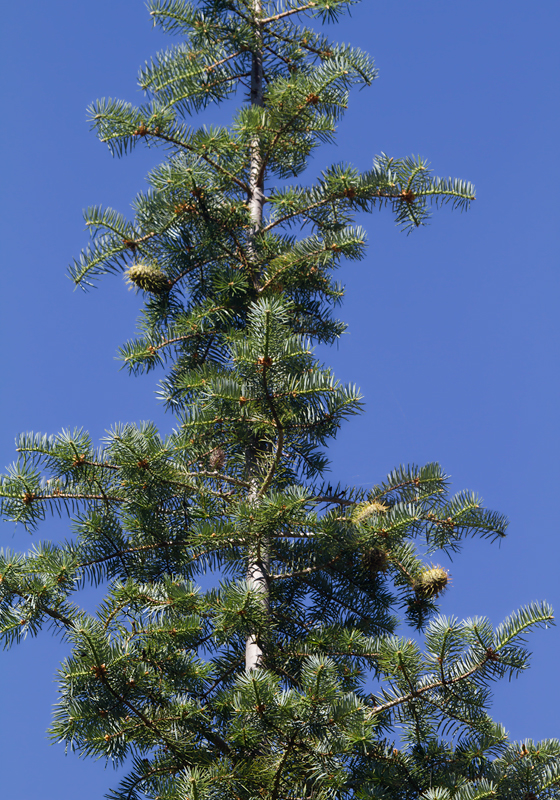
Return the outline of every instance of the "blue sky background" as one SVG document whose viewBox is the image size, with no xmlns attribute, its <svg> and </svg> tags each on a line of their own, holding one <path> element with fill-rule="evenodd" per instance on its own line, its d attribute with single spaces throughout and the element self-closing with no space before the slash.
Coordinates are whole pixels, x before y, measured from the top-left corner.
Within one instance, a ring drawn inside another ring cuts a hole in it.
<svg viewBox="0 0 560 800">
<path fill-rule="evenodd" d="M 371 89 L 354 94 L 336 146 L 318 150 L 311 172 L 342 159 L 366 170 L 380 150 L 397 157 L 417 152 L 431 160 L 435 173 L 473 180 L 479 197 L 468 215 L 438 212 L 430 226 L 407 237 L 398 232 L 388 211 L 363 219 L 371 242 L 366 260 L 341 270 L 348 294 L 341 315 L 351 326 L 337 349 L 322 354 L 341 380 L 357 382 L 366 397 L 367 414 L 346 424 L 331 451 L 334 478 L 368 487 L 400 463 L 438 460 L 451 475 L 454 489 L 470 488 L 511 519 L 509 538 L 499 547 L 472 540 L 451 566 L 452 586 L 443 603 L 444 612 L 463 617 L 486 614 L 497 624 L 519 605 L 544 598 L 560 609 L 560 533 L 557 511 L 560 480 L 559 347 L 558 185 L 559 71 L 557 44 L 560 8 L 556 2 L 364 0 L 332 36 L 373 53 L 381 74 Z M 110 277 L 89 295 L 73 291 L 65 267 L 86 242 L 81 213 L 85 206 L 102 203 L 126 212 L 148 169 L 161 159 L 155 149 L 115 161 L 87 129 L 84 109 L 94 98 L 111 95 L 139 103 L 136 68 L 170 40 L 153 30 L 141 0 L 29 0 L 3 8 L 1 49 L 3 123 L 0 127 L 3 187 L 0 197 L 2 233 L 0 466 L 13 461 L 15 434 L 28 430 L 54 433 L 65 427 L 84 426 L 97 440 L 113 422 L 153 419 L 167 432 L 174 423 L 154 401 L 154 375 L 134 379 L 119 371 L 115 350 L 132 333 L 139 301 L 120 278 Z M 90 800 L 101 797 L 116 777 L 100 763 L 83 762 L 48 743 L 45 734 L 56 697 L 55 672 L 66 648 L 46 634 L 0 656 L 0 767 L 2 795 L 10 800 Z M 532 635 L 533 669 L 514 683 L 496 686 L 494 713 L 515 738 L 558 736 L 560 631 L 554 629 Z M 3 522 L 0 545 L 25 550 L 31 541 L 24 531 Z M 65 520 L 47 522 L 37 538 L 65 537 Z M 208 110 L 200 122 L 227 122 L 223 111 Z"/>
</svg>

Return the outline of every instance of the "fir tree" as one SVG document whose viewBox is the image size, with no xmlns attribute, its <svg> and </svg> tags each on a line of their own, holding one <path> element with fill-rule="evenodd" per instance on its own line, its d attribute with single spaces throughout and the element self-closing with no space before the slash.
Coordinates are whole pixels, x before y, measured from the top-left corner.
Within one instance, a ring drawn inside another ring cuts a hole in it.
<svg viewBox="0 0 560 800">
<path fill-rule="evenodd" d="M 325 446 L 346 417 L 361 410 L 358 389 L 341 385 L 313 353 L 314 344 L 335 342 L 345 327 L 333 314 L 344 292 L 332 275 L 342 261 L 364 255 L 365 233 L 352 224 L 356 213 L 387 205 L 405 231 L 423 225 L 433 204 L 466 209 L 475 194 L 469 183 L 433 178 L 422 159 L 378 157 L 365 174 L 342 162 L 325 169 L 312 187 L 295 183 L 317 145 L 332 139 L 352 86 L 371 84 L 376 70 L 367 54 L 329 41 L 322 28 L 353 5 L 347 0 L 272 3 L 264 0 L 151 0 L 153 22 L 182 40 L 143 68 L 139 79 L 150 100 L 140 108 L 112 99 L 93 104 L 90 117 L 99 136 L 119 156 L 140 143 L 167 149 L 165 161 L 149 175 L 150 190 L 135 200 L 133 222 L 110 209 L 92 208 L 85 214 L 93 242 L 71 269 L 75 282 L 84 288 L 106 272 L 124 273 L 145 299 L 140 333 L 121 350 L 132 374 L 164 367 L 161 394 L 178 419 L 176 432 L 164 440 L 151 424 L 116 426 L 99 448 L 81 430 L 50 437 L 24 435 L 18 442 L 19 461 L 1 483 L 2 513 L 33 531 L 49 511 L 69 514 L 74 535 L 66 542 L 37 544 L 25 555 L 2 551 L 0 562 L 1 628 L 7 646 L 51 624 L 74 648 L 60 671 L 60 696 L 51 735 L 77 752 L 129 765 L 128 774 L 110 796 L 120 800 L 145 797 L 170 799 L 327 798 L 524 799 L 560 797 L 560 742 L 509 744 L 503 728 L 490 719 L 488 683 L 527 668 L 526 631 L 552 622 L 551 608 L 537 603 L 514 614 L 494 631 L 486 618 L 464 621 L 438 616 L 437 600 L 448 584 L 448 572 L 428 560 L 436 553 L 458 552 L 465 536 L 503 538 L 507 520 L 483 508 L 471 492 L 449 497 L 448 480 L 438 465 L 402 467 L 369 491 L 324 484 Z M 230 128 L 190 128 L 185 120 L 236 93 L 244 98 Z M 85 582 L 106 584 L 106 598 L 96 614 L 85 613 L 75 600 Z M 424 639 L 396 634 L 402 616 Z M 196 583 L 210 570 L 216 581 L 204 591 Z"/>
</svg>

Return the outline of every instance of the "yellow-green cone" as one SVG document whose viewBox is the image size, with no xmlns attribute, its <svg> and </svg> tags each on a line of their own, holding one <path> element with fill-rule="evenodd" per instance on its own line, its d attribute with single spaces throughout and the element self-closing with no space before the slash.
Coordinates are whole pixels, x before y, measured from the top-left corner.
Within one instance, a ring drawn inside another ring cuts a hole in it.
<svg viewBox="0 0 560 800">
<path fill-rule="evenodd" d="M 438 565 L 424 570 L 414 584 L 414 591 L 418 597 L 428 599 L 436 597 L 446 589 L 449 579 L 449 575 L 447 571 Z"/>
<path fill-rule="evenodd" d="M 140 263 L 132 266 L 125 274 L 129 282 L 147 292 L 154 294 L 161 294 L 169 288 L 169 282 L 165 275 L 156 267 Z"/>
</svg>

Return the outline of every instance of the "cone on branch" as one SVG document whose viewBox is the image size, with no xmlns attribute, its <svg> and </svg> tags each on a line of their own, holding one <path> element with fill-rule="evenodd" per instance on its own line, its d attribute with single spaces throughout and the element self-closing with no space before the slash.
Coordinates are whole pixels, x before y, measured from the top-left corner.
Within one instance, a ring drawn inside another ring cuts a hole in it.
<svg viewBox="0 0 560 800">
<path fill-rule="evenodd" d="M 226 455 L 224 449 L 220 447 L 215 447 L 211 452 L 208 460 L 210 468 L 216 471 L 220 471 L 224 468 L 226 461 Z"/>
<path fill-rule="evenodd" d="M 169 290 L 169 281 L 163 273 L 158 267 L 142 263 L 136 263 L 129 268 L 125 274 L 129 283 L 146 292 L 157 295 Z"/>
<path fill-rule="evenodd" d="M 447 588 L 449 581 L 449 572 L 440 566 L 432 566 L 421 573 L 414 583 L 414 591 L 419 598 L 428 599 L 439 597 Z"/>
<path fill-rule="evenodd" d="M 371 573 L 384 572 L 389 568 L 390 561 L 388 553 L 378 548 L 372 548 L 365 551 L 362 556 L 364 567 Z"/>
</svg>

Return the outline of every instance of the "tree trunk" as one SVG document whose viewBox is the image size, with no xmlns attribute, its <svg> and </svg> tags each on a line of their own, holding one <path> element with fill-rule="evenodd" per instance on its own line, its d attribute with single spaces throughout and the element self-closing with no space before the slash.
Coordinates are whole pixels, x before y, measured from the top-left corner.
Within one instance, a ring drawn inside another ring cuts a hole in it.
<svg viewBox="0 0 560 800">
<path fill-rule="evenodd" d="M 259 139 L 255 136 L 251 148 L 249 207 L 252 225 L 251 237 L 253 241 L 262 226 L 264 197 L 264 177 L 261 173 L 262 165 L 262 158 Z M 250 587 L 261 595 L 263 606 L 268 607 L 268 559 L 266 548 L 262 546 L 249 554 L 247 580 Z M 253 53 L 252 61 L 250 101 L 253 106 L 264 107 L 264 90 L 263 53 L 261 47 L 257 47 Z M 259 487 L 257 454 L 258 443 L 256 442 L 247 449 L 245 459 L 248 478 L 250 484 L 249 501 L 257 504 Z M 248 671 L 257 668 L 262 664 L 263 653 L 256 635 L 249 635 L 246 642 L 245 666 Z M 257 21 L 262 11 L 261 0 L 253 0 L 253 8 L 257 38 L 260 44 L 261 36 L 260 28 Z M 255 266 L 257 261 L 255 249 L 251 246 L 249 255 Z M 258 269 L 253 271 L 253 281 L 257 289 L 259 280 Z"/>
</svg>

